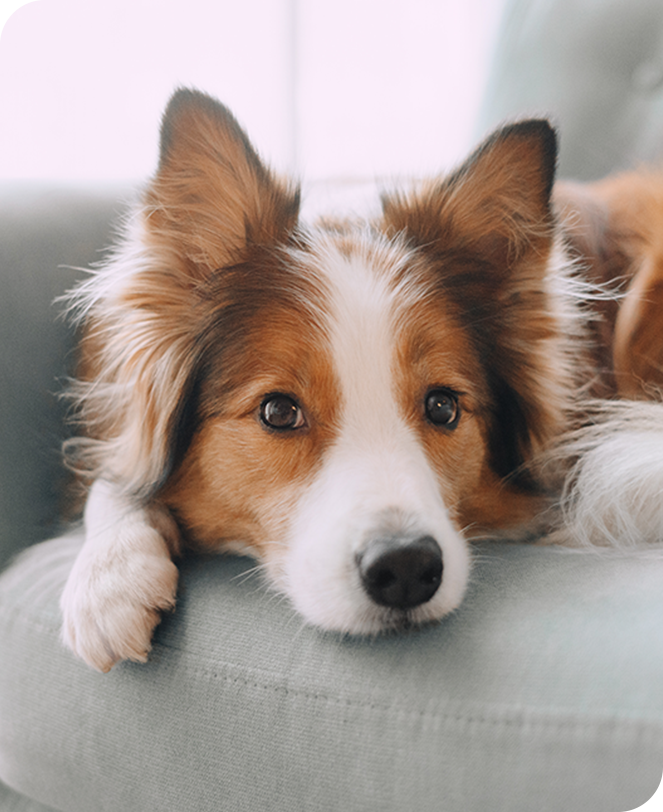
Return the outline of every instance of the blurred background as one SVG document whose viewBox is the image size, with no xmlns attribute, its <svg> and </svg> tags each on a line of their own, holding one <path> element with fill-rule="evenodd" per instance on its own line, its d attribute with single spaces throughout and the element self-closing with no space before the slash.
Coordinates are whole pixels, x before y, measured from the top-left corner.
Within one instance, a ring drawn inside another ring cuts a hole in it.
<svg viewBox="0 0 663 812">
<path fill-rule="evenodd" d="M 18 7 L 6 22 L 0 36 L 0 184 L 29 180 L 57 184 L 125 184 L 146 179 L 156 166 L 159 117 L 175 86 L 196 86 L 229 104 L 261 153 L 274 167 L 311 180 L 392 178 L 435 172 L 453 165 L 471 145 L 504 0 L 188 0 L 34 0 Z M 6 0 L 5 13 L 20 5 L 20 0 Z"/>
</svg>

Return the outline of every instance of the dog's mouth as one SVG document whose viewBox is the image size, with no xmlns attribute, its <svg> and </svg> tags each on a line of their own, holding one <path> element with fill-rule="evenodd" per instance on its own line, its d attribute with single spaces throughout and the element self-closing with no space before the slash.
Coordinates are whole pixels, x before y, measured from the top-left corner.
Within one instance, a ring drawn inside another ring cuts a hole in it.
<svg viewBox="0 0 663 812">
<path fill-rule="evenodd" d="M 348 632 L 354 636 L 369 637 L 395 636 L 417 631 L 437 625 L 441 619 L 436 613 L 426 611 L 424 607 L 417 607 L 409 609 L 389 609 L 375 606 L 374 620 L 369 630 L 358 632 Z"/>
</svg>

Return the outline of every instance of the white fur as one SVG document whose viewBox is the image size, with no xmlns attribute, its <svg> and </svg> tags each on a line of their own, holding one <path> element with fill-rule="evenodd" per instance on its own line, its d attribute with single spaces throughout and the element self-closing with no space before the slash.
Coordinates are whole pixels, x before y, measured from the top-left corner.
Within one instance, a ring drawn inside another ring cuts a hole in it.
<svg viewBox="0 0 663 812">
<path fill-rule="evenodd" d="M 659 403 L 619 401 L 598 406 L 596 422 L 587 428 L 575 433 L 555 451 L 562 458 L 579 457 L 568 478 L 563 498 L 564 522 L 563 529 L 553 536 L 553 540 L 588 547 L 610 547 L 616 550 L 634 550 L 653 545 L 660 551 L 663 544 L 663 405 Z"/>
<path fill-rule="evenodd" d="M 170 556 L 179 550 L 179 535 L 175 523 L 167 512 L 133 506 L 113 484 L 97 479 L 90 492 L 85 509 L 85 542 L 76 559 L 61 597 L 63 619 L 62 636 L 65 643 L 88 664 L 101 671 L 108 671 L 118 660 L 127 659 L 145 661 L 150 648 L 152 633 L 160 618 L 160 611 L 174 608 L 178 571 Z"/>
<path fill-rule="evenodd" d="M 75 559 L 84 543 L 84 536 L 80 529 L 76 529 L 62 537 L 33 545 L 24 550 L 15 558 L 10 567 L 1 573 L 2 589 L 8 591 L 19 590 L 26 603 L 36 608 L 44 606 L 56 597 L 60 598 L 72 568 Z"/>
<path fill-rule="evenodd" d="M 401 414 L 395 396 L 394 370 L 400 300 L 416 294 L 394 289 L 389 271 L 405 258 L 395 249 L 372 258 L 360 251 L 348 259 L 331 243 L 323 244 L 316 271 L 325 274 L 332 299 L 328 330 L 335 371 L 340 383 L 342 404 L 340 432 L 322 467 L 297 506 L 282 572 L 277 576 L 283 589 L 306 620 L 323 628 L 359 633 L 377 632 L 392 624 L 400 613 L 374 604 L 361 586 L 356 559 L 372 538 L 388 535 L 433 536 L 442 548 L 444 570 L 442 586 L 431 600 L 408 614 L 416 622 L 440 617 L 458 606 L 465 590 L 469 569 L 468 547 L 450 522 L 438 484 L 418 439 Z"/>
</svg>

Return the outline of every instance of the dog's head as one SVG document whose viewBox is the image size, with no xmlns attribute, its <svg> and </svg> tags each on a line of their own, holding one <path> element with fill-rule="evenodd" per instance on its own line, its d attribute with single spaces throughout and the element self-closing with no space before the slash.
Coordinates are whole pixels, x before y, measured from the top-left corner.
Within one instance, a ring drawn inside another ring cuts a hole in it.
<svg viewBox="0 0 663 812">
<path fill-rule="evenodd" d="M 147 191 L 134 233 L 116 259 L 90 283 L 86 292 L 96 367 L 83 404 L 99 438 L 87 449 L 98 474 L 112 476 L 141 498 L 157 498 L 172 508 L 192 542 L 206 548 L 247 549 L 262 561 L 271 580 L 286 593 L 307 620 L 327 628 L 365 632 L 438 618 L 457 607 L 466 589 L 470 560 L 467 538 L 508 532 L 527 522 L 541 505 L 541 495 L 527 471 L 527 463 L 564 425 L 571 395 L 567 319 L 553 266 L 559 262 L 550 199 L 556 156 L 555 133 L 545 121 L 508 125 L 488 139 L 456 172 L 411 194 L 385 196 L 382 217 L 375 222 L 307 227 L 298 222 L 298 193 L 267 170 L 227 109 L 198 92 L 178 91 L 164 115 L 159 169 Z"/>
</svg>

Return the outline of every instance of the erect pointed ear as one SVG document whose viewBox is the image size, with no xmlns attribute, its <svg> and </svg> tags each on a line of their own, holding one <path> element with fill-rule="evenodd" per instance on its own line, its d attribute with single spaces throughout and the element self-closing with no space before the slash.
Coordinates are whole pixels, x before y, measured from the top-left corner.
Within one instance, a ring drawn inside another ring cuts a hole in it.
<svg viewBox="0 0 663 812">
<path fill-rule="evenodd" d="M 556 227 L 551 205 L 557 150 L 555 131 L 546 120 L 531 120 L 505 126 L 493 134 L 452 175 L 435 181 L 409 196 L 384 198 L 384 227 L 390 235 L 399 234 L 418 249 L 430 264 L 437 289 L 452 304 L 478 348 L 492 395 L 492 403 L 487 406 L 493 469 L 502 476 L 512 474 L 563 427 L 569 411 L 573 383 L 568 362 L 570 325 L 561 321 L 568 309 L 557 300 L 559 286 L 545 281 L 553 266 Z"/>
<path fill-rule="evenodd" d="M 198 275 L 241 260 L 251 245 L 269 245 L 286 239 L 296 226 L 299 209 L 299 192 L 277 178 L 265 167 L 240 126 L 227 108 L 209 96 L 195 90 L 179 89 L 171 98 L 162 120 L 159 167 L 145 199 L 149 213 L 147 229 L 176 248 L 192 272 Z"/>
<path fill-rule="evenodd" d="M 386 196 L 383 200 L 384 218 L 390 230 L 405 233 L 421 245 L 432 249 L 472 256 L 502 268 L 511 266 L 532 248 L 544 248 L 550 237 L 552 221 L 550 202 L 556 167 L 557 144 L 556 133 L 547 120 L 528 120 L 506 126 L 495 132 L 451 175 L 428 185 L 425 189 L 408 198 Z"/>
<path fill-rule="evenodd" d="M 146 499 L 160 488 L 184 454 L 195 430 L 201 350 L 207 323 L 199 287 L 215 270 L 251 260 L 251 252 L 290 240 L 297 223 L 299 196 L 265 167 L 231 113 L 214 99 L 193 90 L 178 90 L 171 99 L 162 121 L 160 162 L 155 176 L 146 191 L 125 240 L 107 266 L 78 291 L 77 301 L 82 313 L 91 315 L 90 328 L 84 350 L 91 383 L 81 383 L 79 401 L 82 416 L 94 432 L 93 439 L 76 445 L 82 466 L 94 475 L 113 479 L 133 495 Z"/>
</svg>

